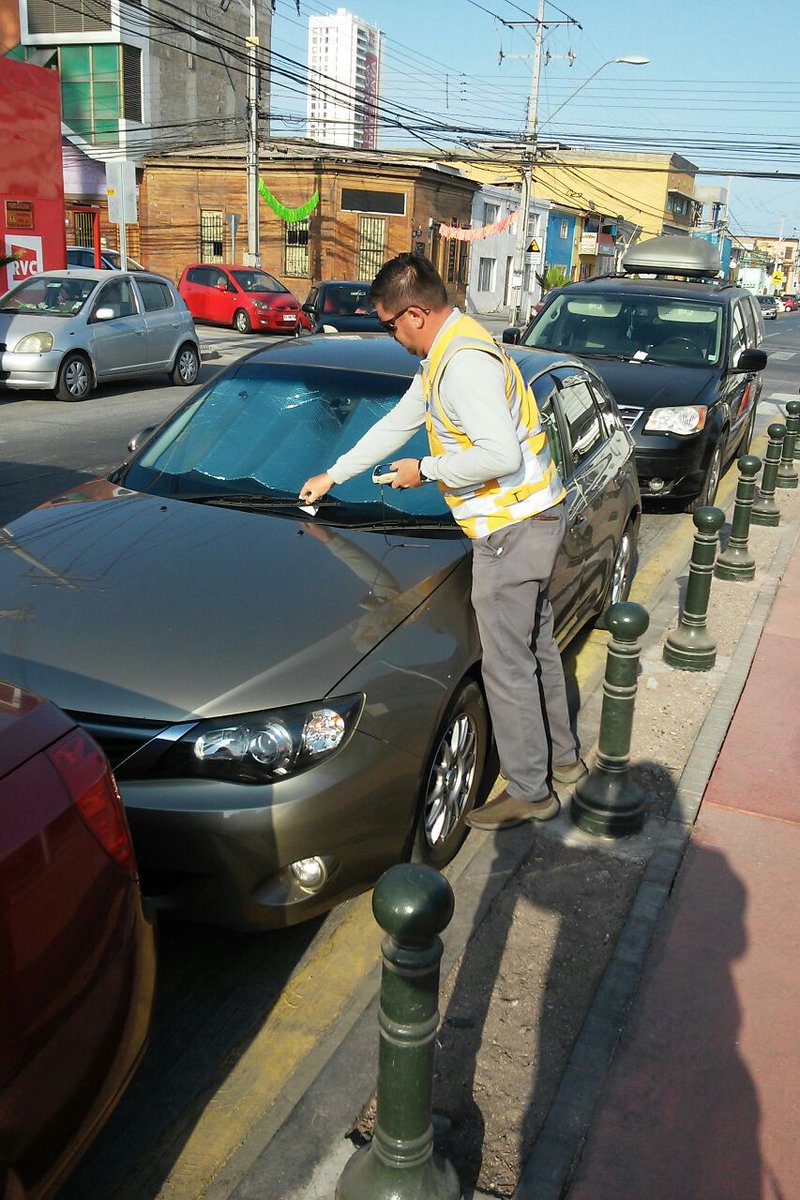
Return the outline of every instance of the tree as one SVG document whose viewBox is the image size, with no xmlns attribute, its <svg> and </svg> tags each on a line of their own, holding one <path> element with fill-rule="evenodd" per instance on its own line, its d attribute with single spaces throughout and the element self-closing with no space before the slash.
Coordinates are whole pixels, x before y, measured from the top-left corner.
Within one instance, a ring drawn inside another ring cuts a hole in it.
<svg viewBox="0 0 800 1200">
<path fill-rule="evenodd" d="M 543 273 L 536 273 L 536 278 L 541 288 L 543 293 L 555 288 L 563 286 L 569 282 L 569 277 L 565 269 L 560 266 L 548 266 Z"/>
</svg>

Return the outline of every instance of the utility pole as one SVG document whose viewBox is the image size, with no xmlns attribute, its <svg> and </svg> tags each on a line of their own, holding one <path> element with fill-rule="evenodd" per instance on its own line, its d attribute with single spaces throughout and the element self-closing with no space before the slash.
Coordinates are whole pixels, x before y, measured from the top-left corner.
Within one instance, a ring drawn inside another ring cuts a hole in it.
<svg viewBox="0 0 800 1200">
<path fill-rule="evenodd" d="M 248 244 L 245 264 L 252 267 L 260 267 L 259 236 L 259 195 L 258 191 L 259 173 L 259 71 L 258 56 L 259 46 L 257 12 L 257 0 L 249 0 L 249 36 L 246 41 L 248 65 L 247 78 L 247 139 L 246 162 L 246 203 Z"/>
</svg>

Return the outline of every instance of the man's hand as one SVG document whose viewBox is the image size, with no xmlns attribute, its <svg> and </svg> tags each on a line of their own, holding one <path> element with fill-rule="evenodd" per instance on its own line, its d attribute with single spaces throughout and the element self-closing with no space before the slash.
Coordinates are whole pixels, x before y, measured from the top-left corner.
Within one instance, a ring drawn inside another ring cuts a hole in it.
<svg viewBox="0 0 800 1200">
<path fill-rule="evenodd" d="M 305 482 L 300 491 L 299 496 L 300 501 L 306 504 L 313 504 L 328 492 L 334 485 L 334 481 L 327 472 L 311 477 Z"/>
<path fill-rule="evenodd" d="M 397 473 L 390 486 L 394 489 L 402 489 L 423 486 L 419 474 L 419 460 L 415 458 L 405 458 L 391 463 L 390 468 Z"/>
</svg>

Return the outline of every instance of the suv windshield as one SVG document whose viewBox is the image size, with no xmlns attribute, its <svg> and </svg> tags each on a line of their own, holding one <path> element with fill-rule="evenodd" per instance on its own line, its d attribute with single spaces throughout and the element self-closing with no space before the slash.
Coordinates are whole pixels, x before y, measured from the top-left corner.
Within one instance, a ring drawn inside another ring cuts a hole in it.
<svg viewBox="0 0 800 1200">
<path fill-rule="evenodd" d="M 43 276 L 39 275 L 22 282 L 0 300 L 0 311 L 24 313 L 35 312 L 49 315 L 69 317 L 78 313 L 97 286 L 96 280 L 83 279 L 73 276 Z"/>
<path fill-rule="evenodd" d="M 394 405 L 408 386 L 408 380 L 327 368 L 303 368 L 247 362 L 214 381 L 186 404 L 115 480 L 132 489 L 157 495 L 200 499 L 233 494 L 265 501 L 272 497 L 296 498 L 304 481 L 328 466 Z M 375 510 L 382 502 L 401 513 L 454 524 L 439 489 L 433 486 L 401 490 L 373 484 L 368 471 L 333 489 L 331 496 L 352 512 L 354 508 Z M 420 457 L 428 453 L 426 434 L 420 429 L 406 445 L 402 456 Z"/>
<path fill-rule="evenodd" d="M 576 293 L 566 289 L 545 306 L 535 318 L 524 339 L 525 345 L 589 357 L 616 357 L 690 366 L 716 365 L 720 358 L 722 334 L 722 307 L 682 298 L 626 294 L 618 291 Z"/>
</svg>

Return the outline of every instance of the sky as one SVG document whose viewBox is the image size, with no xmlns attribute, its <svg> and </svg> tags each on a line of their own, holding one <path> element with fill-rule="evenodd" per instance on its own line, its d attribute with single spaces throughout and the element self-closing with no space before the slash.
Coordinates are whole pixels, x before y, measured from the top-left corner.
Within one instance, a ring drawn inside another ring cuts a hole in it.
<svg viewBox="0 0 800 1200">
<path fill-rule="evenodd" d="M 800 236 L 800 0 L 563 0 L 545 4 L 543 53 L 536 107 L 539 140 L 569 144 L 676 151 L 710 174 L 698 174 L 698 186 L 729 185 L 729 222 L 733 234 Z M 451 146 L 456 138 L 482 146 L 522 136 L 526 128 L 532 73 L 537 0 L 343 0 L 338 5 L 306 0 L 299 0 L 276 0 L 272 37 L 273 62 L 292 61 L 306 65 L 307 17 L 344 7 L 384 32 L 384 65 L 381 101 L 386 119 L 379 143 L 387 148 L 418 145 Z M 304 94 L 274 71 L 271 100 L 273 131 L 304 135 Z M 796 173 L 798 179 L 747 178 L 735 172 Z M 645 66 L 610 63 L 620 56 L 643 56 L 650 60 Z"/>
</svg>

